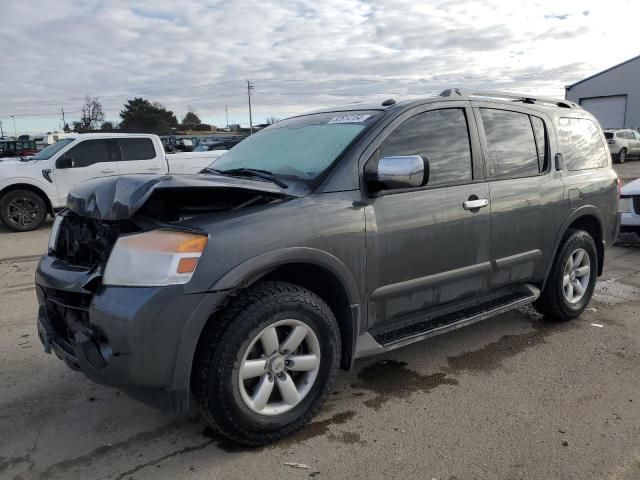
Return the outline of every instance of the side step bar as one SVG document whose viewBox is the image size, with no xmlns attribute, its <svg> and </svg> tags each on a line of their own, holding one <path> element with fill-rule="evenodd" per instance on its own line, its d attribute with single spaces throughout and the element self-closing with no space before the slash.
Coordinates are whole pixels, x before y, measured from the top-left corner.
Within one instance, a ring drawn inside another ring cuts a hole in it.
<svg viewBox="0 0 640 480">
<path fill-rule="evenodd" d="M 495 298 L 464 308 L 429 317 L 424 320 L 402 326 L 393 330 L 368 332 L 360 336 L 356 345 L 356 358 L 373 355 L 392 350 L 478 322 L 533 302 L 540 296 L 540 290 L 532 285 L 526 285 L 525 289 L 503 297 Z"/>
</svg>

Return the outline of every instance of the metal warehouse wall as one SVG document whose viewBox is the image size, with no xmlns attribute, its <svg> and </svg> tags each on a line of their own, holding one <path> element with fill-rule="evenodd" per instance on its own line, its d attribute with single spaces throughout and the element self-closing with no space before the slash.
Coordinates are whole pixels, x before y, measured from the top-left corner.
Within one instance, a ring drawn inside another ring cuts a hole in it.
<svg viewBox="0 0 640 480">
<path fill-rule="evenodd" d="M 581 99 L 587 98 L 620 95 L 627 95 L 627 98 L 624 128 L 640 128 L 640 57 L 637 57 L 624 64 L 572 86 L 567 87 L 565 98 L 580 104 Z"/>
</svg>

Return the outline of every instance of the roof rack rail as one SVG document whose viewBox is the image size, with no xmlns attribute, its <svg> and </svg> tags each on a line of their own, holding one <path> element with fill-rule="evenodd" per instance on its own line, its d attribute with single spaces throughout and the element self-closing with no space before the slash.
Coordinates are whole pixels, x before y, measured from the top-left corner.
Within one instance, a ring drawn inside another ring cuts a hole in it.
<svg viewBox="0 0 640 480">
<path fill-rule="evenodd" d="M 546 98 L 542 97 L 535 97 L 524 94 L 513 93 L 497 91 L 490 91 L 486 92 L 478 91 L 469 91 L 456 88 L 451 88 L 443 91 L 440 95 L 442 97 L 476 97 L 489 98 L 508 99 L 517 102 L 521 102 L 531 104 L 548 104 L 557 106 L 563 108 L 582 108 L 577 104 L 567 100 Z"/>
</svg>

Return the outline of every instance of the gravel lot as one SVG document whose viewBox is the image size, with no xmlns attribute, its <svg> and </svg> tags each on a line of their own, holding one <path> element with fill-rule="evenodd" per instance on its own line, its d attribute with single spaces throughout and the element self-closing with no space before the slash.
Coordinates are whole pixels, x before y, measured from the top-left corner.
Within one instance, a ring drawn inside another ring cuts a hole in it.
<svg viewBox="0 0 640 480">
<path fill-rule="evenodd" d="M 588 311 L 575 322 L 560 325 L 548 324 L 527 308 L 378 357 L 357 362 L 353 371 L 341 373 L 333 396 L 317 418 L 300 434 L 268 447 L 252 450 L 240 449 L 216 437 L 197 416 L 178 417 L 151 409 L 114 390 L 93 384 L 43 352 L 35 330 L 36 304 L 32 278 L 38 257 L 47 244 L 48 226 L 33 233 L 15 234 L 0 229 L 0 433 L 0 478 L 47 479 L 143 479 L 147 478 L 224 479 L 352 478 L 501 479 L 585 478 L 640 479 L 640 242 L 631 237 L 609 251 L 596 296 Z M 640 176 L 640 161 L 622 165 L 625 181 Z M 309 469 L 287 466 L 284 462 L 304 463 Z"/>
</svg>

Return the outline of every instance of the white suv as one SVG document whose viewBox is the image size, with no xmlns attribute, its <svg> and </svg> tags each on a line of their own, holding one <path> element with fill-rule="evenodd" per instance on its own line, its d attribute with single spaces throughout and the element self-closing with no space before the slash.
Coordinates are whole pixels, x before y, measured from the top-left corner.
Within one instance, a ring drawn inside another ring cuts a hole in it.
<svg viewBox="0 0 640 480">
<path fill-rule="evenodd" d="M 624 163 L 628 156 L 640 156 L 640 133 L 634 130 L 628 129 L 620 129 L 618 130 L 605 130 L 604 133 L 614 162 L 620 163 Z"/>
<path fill-rule="evenodd" d="M 637 233 L 640 237 L 640 179 L 636 179 L 622 187 L 621 191 L 620 206 L 619 210 L 621 213 L 621 222 L 620 233 Z"/>
</svg>

